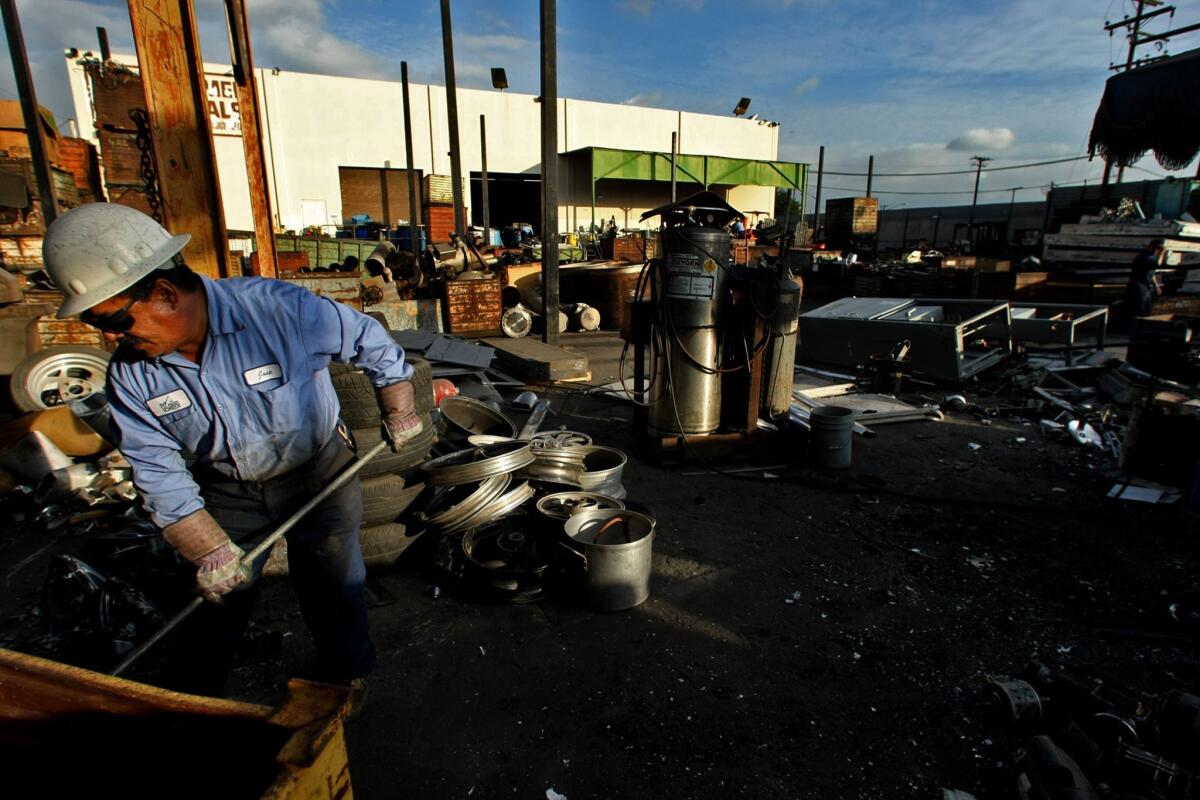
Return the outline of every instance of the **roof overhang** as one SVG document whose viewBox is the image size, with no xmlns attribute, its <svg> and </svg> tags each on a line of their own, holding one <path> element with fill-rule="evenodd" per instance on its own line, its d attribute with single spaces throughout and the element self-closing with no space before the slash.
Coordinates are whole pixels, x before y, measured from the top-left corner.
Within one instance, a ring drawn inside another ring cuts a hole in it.
<svg viewBox="0 0 1200 800">
<path fill-rule="evenodd" d="M 732 158 L 719 156 L 678 154 L 676 182 L 697 184 L 705 188 L 715 185 L 746 185 L 798 189 L 805 189 L 808 165 L 804 163 Z M 614 179 L 669 182 L 671 178 L 671 153 L 592 147 L 586 147 L 560 154 L 575 163 L 583 162 L 589 166 L 592 181 Z"/>
</svg>

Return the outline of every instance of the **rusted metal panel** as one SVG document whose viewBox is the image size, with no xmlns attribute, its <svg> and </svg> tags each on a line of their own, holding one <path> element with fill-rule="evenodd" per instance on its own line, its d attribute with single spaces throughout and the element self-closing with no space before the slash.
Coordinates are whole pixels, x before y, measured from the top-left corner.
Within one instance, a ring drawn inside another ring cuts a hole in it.
<svg viewBox="0 0 1200 800">
<path fill-rule="evenodd" d="M 40 308 L 47 308 L 45 315 L 38 318 L 36 325 L 37 340 L 35 349 L 57 345 L 79 345 L 111 350 L 112 346 L 105 341 L 101 332 L 75 318 L 63 320 L 55 319 L 53 312 L 63 303 L 63 295 L 56 291 L 37 289 L 25 289 L 24 302 Z"/>
<path fill-rule="evenodd" d="M 357 274 L 319 273 L 285 274 L 281 279 L 307 289 L 320 296 L 329 298 L 362 311 L 361 285 Z"/>
<path fill-rule="evenodd" d="M 388 300 L 365 307 L 365 312 L 381 312 L 388 321 L 388 327 L 393 330 L 421 330 L 439 332 L 443 331 L 441 301 L 436 298 L 426 300 Z"/>
<path fill-rule="evenodd" d="M 215 154 L 208 118 L 207 92 L 196 25 L 190 0 L 129 0 L 129 9 L 153 141 L 159 182 L 164 205 L 165 226 L 174 233 L 190 233 L 193 238 L 183 253 L 194 270 L 213 279 L 239 273 L 230 266 Z"/>
<path fill-rule="evenodd" d="M 129 115 L 129 110 L 135 108 L 145 109 L 145 97 L 140 78 L 136 73 L 123 67 L 109 63 L 105 65 L 102 73 L 100 65 L 90 65 L 86 68 L 92 89 L 92 96 L 96 125 L 103 130 L 135 131 L 137 127 Z"/>
<path fill-rule="evenodd" d="M 43 237 L 40 233 L 25 235 L 0 235 L 0 266 L 10 271 L 33 271 L 42 268 L 42 253 Z"/>
<path fill-rule="evenodd" d="M 502 311 L 500 282 L 498 278 L 469 280 L 453 280 L 445 282 L 445 302 L 446 332 L 459 334 L 491 335 L 498 332 Z"/>
</svg>

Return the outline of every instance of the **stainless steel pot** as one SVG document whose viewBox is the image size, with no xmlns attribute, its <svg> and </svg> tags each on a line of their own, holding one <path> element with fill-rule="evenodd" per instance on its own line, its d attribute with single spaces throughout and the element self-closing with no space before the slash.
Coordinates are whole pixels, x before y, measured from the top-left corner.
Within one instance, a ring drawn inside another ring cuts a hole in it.
<svg viewBox="0 0 1200 800">
<path fill-rule="evenodd" d="M 566 541 L 560 542 L 561 548 L 582 565 L 584 575 L 582 585 L 583 596 L 586 604 L 597 610 L 614 611 L 629 609 L 642 603 L 649 597 L 652 547 L 656 522 L 651 516 L 628 510 L 604 509 L 583 512 L 570 517 L 565 524 Z"/>
</svg>

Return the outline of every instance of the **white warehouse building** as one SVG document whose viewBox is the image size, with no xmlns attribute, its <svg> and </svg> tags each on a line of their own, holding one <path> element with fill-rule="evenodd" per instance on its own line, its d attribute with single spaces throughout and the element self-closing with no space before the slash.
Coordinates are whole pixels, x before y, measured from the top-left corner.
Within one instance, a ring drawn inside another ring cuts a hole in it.
<svg viewBox="0 0 1200 800">
<path fill-rule="evenodd" d="M 639 227 L 639 214 L 669 200 L 671 137 L 678 135 L 679 196 L 708 187 L 741 211 L 771 213 L 776 187 L 804 189 L 805 165 L 777 161 L 779 126 L 768 121 L 563 98 L 558 101 L 560 230 L 567 231 L 614 218 L 620 227 Z M 409 215 L 401 83 L 266 69 L 256 70 L 269 189 L 278 229 L 296 231 L 347 224 L 352 216 L 364 213 L 387 225 L 407 221 Z M 486 119 L 490 220 L 493 228 L 521 220 L 539 227 L 540 167 L 540 106 L 533 95 L 489 90 L 458 89 L 461 169 L 471 188 L 467 198 L 469 220 L 480 225 L 481 115 Z M 248 183 L 230 67 L 206 63 L 212 128 L 226 225 L 231 230 L 253 230 Z M 447 99 L 443 86 L 410 84 L 414 169 L 425 175 L 450 175 Z M 79 133 L 104 150 L 95 100 L 96 58 L 91 54 L 71 50 L 66 59 Z M 136 72 L 136 57 L 116 55 L 114 61 Z"/>
</svg>

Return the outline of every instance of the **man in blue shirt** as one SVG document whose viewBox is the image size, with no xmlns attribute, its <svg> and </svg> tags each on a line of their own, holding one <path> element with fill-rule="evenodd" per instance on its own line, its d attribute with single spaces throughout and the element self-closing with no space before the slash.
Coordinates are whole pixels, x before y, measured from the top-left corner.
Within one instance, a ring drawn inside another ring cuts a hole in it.
<svg viewBox="0 0 1200 800">
<path fill-rule="evenodd" d="M 421 431 L 421 422 L 413 407 L 412 368 L 382 326 L 363 314 L 286 282 L 253 278 L 213 281 L 191 272 L 180 255 L 190 236 L 173 236 L 143 213 L 120 205 L 100 203 L 79 207 L 57 220 L 47 232 L 43 251 L 46 268 L 66 297 L 57 317 L 78 316 L 120 344 L 109 365 L 107 388 L 119 448 L 133 466 L 134 481 L 151 516 L 169 542 L 196 567 L 197 588 L 212 602 L 196 613 L 182 641 L 169 683 L 190 691 L 220 692 L 253 606 L 252 586 L 265 558 L 247 569 L 239 559 L 353 459 L 352 442 L 338 418 L 340 408 L 326 367 L 332 361 L 358 365 L 375 384 L 386 438 L 395 449 Z M 289 572 L 327 680 L 359 684 L 374 666 L 375 653 L 367 631 L 363 563 L 357 536 L 363 509 L 356 481 L 323 502 L 287 535 Z"/>
</svg>

